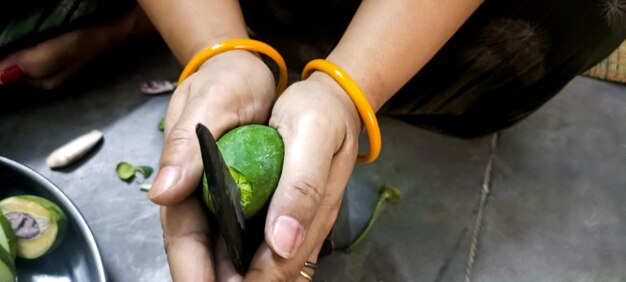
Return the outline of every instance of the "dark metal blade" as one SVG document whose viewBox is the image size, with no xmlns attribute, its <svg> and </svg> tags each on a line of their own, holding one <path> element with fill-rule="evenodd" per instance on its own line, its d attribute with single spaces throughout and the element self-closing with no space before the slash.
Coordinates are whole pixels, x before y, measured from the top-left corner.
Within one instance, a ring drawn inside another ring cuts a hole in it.
<svg viewBox="0 0 626 282">
<path fill-rule="evenodd" d="M 207 179 L 209 192 L 212 197 L 218 229 L 224 240 L 234 266 L 238 273 L 244 275 L 247 266 L 244 262 L 244 248 L 243 233 L 245 229 L 245 222 L 242 210 L 239 190 L 238 186 L 232 177 L 220 153 L 214 137 L 206 127 L 199 123 L 196 125 L 196 133 L 199 141 L 204 168 L 204 172 Z"/>
</svg>

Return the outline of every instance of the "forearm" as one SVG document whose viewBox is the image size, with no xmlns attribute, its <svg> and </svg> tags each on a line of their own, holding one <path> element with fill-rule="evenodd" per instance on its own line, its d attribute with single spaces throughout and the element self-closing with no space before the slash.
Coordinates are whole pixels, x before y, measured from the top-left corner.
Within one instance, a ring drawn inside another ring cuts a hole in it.
<svg viewBox="0 0 626 282">
<path fill-rule="evenodd" d="M 176 1 L 162 0 L 138 0 L 142 7 L 181 64 L 185 64 L 197 53 L 204 48 L 228 39 L 239 38 L 247 38 L 246 26 L 237 0 L 180 0 Z"/>
<path fill-rule="evenodd" d="M 377 110 L 427 63 L 478 7 L 484 1 L 480 0 L 365 0 L 359 8 L 348 28 L 339 43 L 329 56 L 328 60 L 340 66 L 354 79 L 368 99 L 373 108 Z"/>
</svg>

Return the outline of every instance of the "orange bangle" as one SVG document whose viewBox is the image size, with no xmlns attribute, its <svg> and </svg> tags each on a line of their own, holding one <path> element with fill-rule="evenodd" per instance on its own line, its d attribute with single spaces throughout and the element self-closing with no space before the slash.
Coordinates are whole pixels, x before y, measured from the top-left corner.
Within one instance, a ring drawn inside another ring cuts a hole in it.
<svg viewBox="0 0 626 282">
<path fill-rule="evenodd" d="M 350 97 L 364 122 L 368 136 L 370 149 L 368 155 L 359 155 L 357 161 L 361 163 L 369 163 L 374 161 L 379 156 L 381 148 L 381 137 L 379 125 L 374 111 L 358 86 L 350 77 L 346 72 L 336 65 L 326 60 L 317 59 L 309 62 L 305 67 L 302 73 L 302 80 L 306 79 L 314 70 L 319 70 L 331 76 L 343 89 Z"/>
<path fill-rule="evenodd" d="M 266 55 L 274 60 L 279 67 L 279 79 L 276 90 L 278 96 L 285 90 L 287 83 L 287 68 L 285 62 L 280 54 L 270 46 L 260 41 L 249 39 L 233 39 L 216 44 L 210 47 L 205 48 L 193 57 L 186 66 L 180 76 L 178 82 L 179 86 L 185 79 L 198 70 L 203 63 L 215 55 L 232 50 L 243 50 L 254 51 Z"/>
</svg>

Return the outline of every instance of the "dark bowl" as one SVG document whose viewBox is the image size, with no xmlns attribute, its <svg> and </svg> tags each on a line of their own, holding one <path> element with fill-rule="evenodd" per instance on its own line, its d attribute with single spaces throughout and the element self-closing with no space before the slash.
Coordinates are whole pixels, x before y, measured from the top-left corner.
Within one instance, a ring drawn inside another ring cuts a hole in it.
<svg viewBox="0 0 626 282">
<path fill-rule="evenodd" d="M 61 244 L 51 252 L 35 260 L 16 259 L 17 274 L 19 282 L 30 281 L 78 281 L 101 282 L 106 281 L 105 273 L 101 257 L 96 242 L 88 225 L 76 207 L 62 191 L 47 179 L 31 169 L 7 158 L 0 157 L 0 199 L 10 196 L 22 194 L 29 194 L 43 197 L 55 203 L 66 213 L 68 220 L 67 234 Z"/>
</svg>

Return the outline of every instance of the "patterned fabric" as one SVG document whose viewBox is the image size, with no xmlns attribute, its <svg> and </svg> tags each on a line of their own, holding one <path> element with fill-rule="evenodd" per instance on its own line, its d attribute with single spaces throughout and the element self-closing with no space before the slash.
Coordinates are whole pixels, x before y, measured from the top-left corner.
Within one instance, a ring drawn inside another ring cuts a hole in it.
<svg viewBox="0 0 626 282">
<path fill-rule="evenodd" d="M 528 116 L 555 95 L 574 78 L 604 59 L 626 39 L 626 0 L 486 0 L 470 18 L 443 47 L 379 112 L 431 130 L 457 136 L 470 137 L 482 135 L 505 128 Z M 360 2 L 356 0 L 324 0 L 312 1 L 266 0 L 262 1 L 241 1 L 246 19 L 259 38 L 268 41 L 284 55 L 290 65 L 299 69 L 309 60 L 326 56 L 338 41 Z"/>
<path fill-rule="evenodd" d="M 623 44 L 608 57 L 592 68 L 584 73 L 584 74 L 588 76 L 605 80 L 626 83 L 626 40 Z"/>
<path fill-rule="evenodd" d="M 0 56 L 5 55 L 16 49 L 26 45 L 36 43 L 37 41 L 77 26 L 84 23 L 95 21 L 112 16 L 127 8 L 132 1 L 122 0 L 110 0 L 106 1 L 94 0 L 22 0 L 17 3 L 11 1 L 4 7 L 0 13 Z"/>
</svg>

